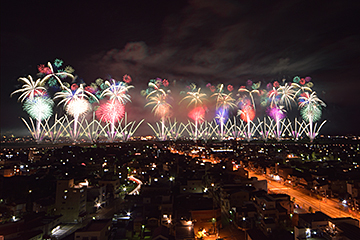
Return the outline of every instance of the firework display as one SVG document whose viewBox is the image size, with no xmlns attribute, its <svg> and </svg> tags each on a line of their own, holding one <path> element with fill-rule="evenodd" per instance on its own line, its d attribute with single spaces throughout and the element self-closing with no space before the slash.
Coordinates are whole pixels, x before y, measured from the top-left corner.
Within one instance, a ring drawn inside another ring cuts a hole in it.
<svg viewBox="0 0 360 240">
<path fill-rule="evenodd" d="M 165 120 L 171 117 L 172 113 L 172 107 L 169 101 L 170 99 L 169 92 L 166 88 L 168 87 L 168 80 L 164 79 L 156 78 L 158 79 L 151 79 L 148 84 L 148 88 L 145 92 L 148 103 L 144 106 L 153 106 L 152 112 L 158 117 L 160 117 L 161 127 L 161 132 L 157 137 L 162 140 L 166 139 L 167 134 L 165 131 Z M 151 124 L 148 123 L 151 128 L 153 128 Z"/>
<path fill-rule="evenodd" d="M 187 106 L 188 107 L 194 104 L 194 108 L 190 111 L 188 116 L 195 121 L 195 130 L 191 131 L 191 135 L 195 140 L 198 139 L 199 135 L 199 123 L 203 121 L 207 107 L 205 106 L 204 101 L 205 100 L 207 95 L 205 93 L 201 93 L 201 88 L 197 88 L 195 84 L 193 83 L 188 87 L 191 90 L 187 92 L 187 96 L 184 97 L 180 102 L 180 103 L 185 100 L 190 100 L 190 101 Z"/>
<path fill-rule="evenodd" d="M 231 139 L 243 139 L 249 141 L 260 138 L 266 141 L 269 139 L 275 139 L 279 141 L 285 138 L 291 138 L 297 140 L 306 136 L 313 141 L 326 121 L 324 120 L 318 127 L 317 122 L 321 117 L 322 109 L 326 106 L 324 102 L 317 97 L 316 93 L 312 90 L 313 84 L 310 77 L 301 78 L 297 76 L 293 78 L 292 82 L 288 82 L 284 79 L 264 84 L 265 88 L 261 89 L 262 83 L 249 80 L 239 87 L 236 96 L 232 95 L 234 89 L 233 85 L 218 84 L 216 85 L 209 83 L 206 86 L 210 93 L 202 92 L 200 87 L 193 83 L 189 84 L 186 91 L 179 92 L 187 95 L 178 103 L 187 102 L 186 108 L 190 108 L 187 115 L 190 120 L 186 124 L 179 124 L 187 131 L 181 131 L 181 133 L 187 133 L 191 139 L 216 139 L 220 140 Z M 288 113 L 294 114 L 294 111 L 300 112 L 302 120 L 295 118 L 293 121 L 286 117 Z M 150 126 L 158 138 L 162 140 L 166 137 L 160 130 Z M 213 121 L 207 121 L 205 115 L 208 111 L 210 107 L 214 108 L 215 114 L 209 118 Z M 176 135 L 167 134 L 168 139 L 175 139 L 183 136 L 178 134 Z M 147 103 L 155 105 L 163 102 L 158 98 L 153 98 L 153 103 Z M 162 117 L 162 129 L 169 129 L 172 127 L 164 125 L 165 121 Z M 156 86 L 154 91 L 148 90 L 144 91 L 150 95 L 159 90 Z M 215 103 L 211 104 L 210 98 L 215 98 Z M 156 114 L 155 106 L 153 110 Z M 212 97 L 207 98 L 208 94 Z"/>
<path fill-rule="evenodd" d="M 173 140 L 185 137 L 195 140 L 200 139 L 216 139 L 221 140 L 234 139 L 250 141 L 254 139 L 261 139 L 265 141 L 272 139 L 279 141 L 290 138 L 298 140 L 306 137 L 313 141 L 326 121 L 321 121 L 322 112 L 326 105 L 317 95 L 313 89 L 314 85 L 310 77 L 302 77 L 295 76 L 292 81 L 280 80 L 275 80 L 268 82 L 239 81 L 238 89 L 234 84 L 215 84 L 209 83 L 204 87 L 191 83 L 187 85 L 185 90 L 179 91 L 182 87 L 176 85 L 176 81 L 159 78 L 149 80 L 146 88 L 139 93 L 144 96 L 146 101 L 143 111 L 151 112 L 160 121 L 154 123 L 149 121 L 147 124 L 159 140 Z M 17 97 L 30 117 L 29 121 L 22 119 L 34 138 L 39 142 L 46 138 L 54 142 L 69 139 L 75 142 L 80 141 L 88 141 L 93 142 L 103 138 L 111 142 L 118 140 L 123 141 L 129 140 L 135 133 L 144 120 L 128 122 L 127 106 L 132 104 L 129 92 L 135 86 L 129 85 L 133 80 L 126 73 L 119 82 L 112 78 L 105 80 L 98 78 L 93 83 L 87 84 L 81 79 L 74 75 L 74 69 L 69 66 L 64 67 L 62 60 L 56 59 L 53 64 L 39 65 L 38 79 L 34 81 L 31 76 L 18 78 L 24 84 L 10 95 L 21 94 Z M 174 99 L 179 99 L 178 104 L 174 104 Z M 183 122 L 178 122 L 175 118 L 180 118 Z M 287 116 L 294 116 L 292 120 Z"/>
<path fill-rule="evenodd" d="M 136 126 L 134 121 L 128 123 L 125 108 L 125 104 L 130 101 L 130 96 L 127 91 L 134 86 L 127 85 L 132 81 L 130 75 L 124 75 L 122 83 L 112 79 L 104 81 L 99 79 L 87 86 L 81 79 L 73 75 L 74 69 L 70 66 L 66 66 L 63 71 L 63 60 L 56 59 L 53 64 L 49 63 L 46 65 L 42 64 L 38 66 L 39 74 L 40 78 L 35 81 L 31 76 L 18 78 L 24 83 L 21 89 L 14 91 L 11 95 L 21 93 L 19 100 L 23 104 L 23 108 L 30 116 L 30 121 L 23 120 L 32 135 L 38 142 L 42 141 L 45 137 L 54 142 L 60 141 L 60 139 L 70 139 L 74 142 L 88 140 L 93 142 L 102 137 L 106 137 L 108 140 L 113 141 L 117 138 L 126 141 L 134 134 L 143 121 L 142 119 Z M 54 119 L 51 119 L 54 111 L 54 101 L 58 101 L 57 107 L 62 104 L 66 114 L 60 117 L 56 114 Z M 93 118 L 89 120 L 91 113 Z M 35 127 L 34 120 L 37 122 Z"/>
<path fill-rule="evenodd" d="M 225 93 L 224 90 L 224 85 L 222 84 L 221 83 L 216 94 L 215 92 L 212 96 L 216 97 L 216 120 L 217 118 L 220 125 L 220 138 L 223 139 L 224 135 L 224 125 L 228 118 L 229 110 L 236 107 L 235 100 L 231 95 L 233 94 L 231 92 L 233 89 L 232 85 L 228 85 L 227 89 L 231 93 Z M 211 88 L 211 84 L 209 87 Z"/>
<path fill-rule="evenodd" d="M 133 86 L 127 84 L 131 82 L 130 76 L 126 75 L 122 79 L 127 82 L 116 81 L 115 79 L 111 79 L 111 82 L 105 80 L 105 88 L 101 94 L 100 93 L 100 98 L 109 97 L 109 100 L 105 103 L 100 104 L 99 108 L 96 112 L 97 117 L 102 121 L 108 122 L 110 125 L 110 131 L 107 131 L 108 139 L 114 142 L 116 135 L 120 133 L 116 129 L 116 124 L 121 120 L 125 113 L 125 105 L 127 102 L 131 102 L 130 97 L 128 93 L 129 89 L 133 88 Z M 99 86 L 103 86 L 102 84 Z"/>
</svg>

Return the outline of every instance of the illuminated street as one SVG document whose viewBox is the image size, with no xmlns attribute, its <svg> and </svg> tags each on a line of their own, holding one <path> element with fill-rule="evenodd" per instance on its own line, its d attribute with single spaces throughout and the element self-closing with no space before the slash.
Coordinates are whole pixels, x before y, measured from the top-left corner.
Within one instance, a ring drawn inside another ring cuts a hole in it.
<svg viewBox="0 0 360 240">
<path fill-rule="evenodd" d="M 138 179 L 133 176 L 129 176 L 129 180 L 136 182 L 138 185 L 135 189 L 130 192 L 129 195 L 132 195 L 139 194 L 141 188 L 142 182 L 142 181 Z"/>
<path fill-rule="evenodd" d="M 300 190 L 292 188 L 293 187 L 286 186 L 274 180 L 270 180 L 264 176 L 257 175 L 253 172 L 249 171 L 249 177 L 256 177 L 260 180 L 266 179 L 268 183 L 268 190 L 277 193 L 282 193 L 290 195 L 291 198 L 295 197 L 295 203 L 299 205 L 302 208 L 308 211 L 310 206 L 314 211 L 321 211 L 329 216 L 333 218 L 344 217 L 351 217 L 360 220 L 359 215 L 354 213 L 351 214 L 343 210 L 345 207 L 339 203 L 338 203 L 331 199 L 327 199 L 319 200 L 315 197 L 310 196 Z"/>
<path fill-rule="evenodd" d="M 70 234 L 76 230 L 77 228 L 78 230 L 78 226 L 74 224 L 64 224 L 66 225 L 62 225 L 59 229 L 54 231 L 52 235 L 52 237 L 56 238 L 57 239 L 61 239 L 61 238 L 66 236 Z"/>
</svg>

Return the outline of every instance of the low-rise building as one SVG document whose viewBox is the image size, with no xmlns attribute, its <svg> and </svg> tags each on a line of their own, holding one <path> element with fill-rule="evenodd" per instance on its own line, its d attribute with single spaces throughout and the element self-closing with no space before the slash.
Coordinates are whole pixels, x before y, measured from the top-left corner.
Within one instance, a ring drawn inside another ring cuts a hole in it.
<svg viewBox="0 0 360 240">
<path fill-rule="evenodd" d="M 83 218 L 86 214 L 86 205 L 87 187 L 82 185 L 74 185 L 74 179 L 68 179 L 66 180 L 58 180 L 57 183 L 56 193 L 55 208 L 55 213 L 63 215 L 62 221 L 66 223 L 81 222 Z"/>
<path fill-rule="evenodd" d="M 77 240 L 108 240 L 110 235 L 111 228 L 111 224 L 112 224 L 111 220 L 105 219 L 103 220 L 94 220 L 92 221 L 85 227 L 76 231 L 75 234 L 74 239 Z"/>
</svg>

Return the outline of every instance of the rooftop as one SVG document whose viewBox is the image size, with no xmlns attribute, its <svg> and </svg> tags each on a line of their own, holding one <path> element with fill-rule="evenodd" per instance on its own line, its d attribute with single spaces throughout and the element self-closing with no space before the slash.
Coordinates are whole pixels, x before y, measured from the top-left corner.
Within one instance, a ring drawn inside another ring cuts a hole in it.
<svg viewBox="0 0 360 240">
<path fill-rule="evenodd" d="M 111 224 L 111 220 L 107 219 L 102 219 L 104 220 L 98 220 L 94 221 L 94 220 L 90 222 L 87 226 L 83 228 L 78 230 L 78 232 L 95 232 L 100 231 L 106 227 L 110 222 Z"/>
</svg>

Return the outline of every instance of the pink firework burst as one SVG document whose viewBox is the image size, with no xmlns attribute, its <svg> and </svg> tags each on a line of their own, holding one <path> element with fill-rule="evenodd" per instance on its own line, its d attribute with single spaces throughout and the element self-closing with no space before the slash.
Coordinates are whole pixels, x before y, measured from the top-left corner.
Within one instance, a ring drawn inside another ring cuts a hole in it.
<svg viewBox="0 0 360 240">
<path fill-rule="evenodd" d="M 168 87 L 169 83 L 167 79 L 164 79 L 162 82 L 163 86 Z"/>
<path fill-rule="evenodd" d="M 129 75 L 125 74 L 123 77 L 123 81 L 128 84 L 132 81 L 131 77 Z"/>
<path fill-rule="evenodd" d="M 51 69 L 49 67 L 45 67 L 45 66 L 46 65 L 42 64 L 38 66 L 38 69 L 40 73 L 45 74 L 50 74 L 51 73 Z"/>
<path fill-rule="evenodd" d="M 96 117 L 100 120 L 114 123 L 119 120 L 124 116 L 125 110 L 125 106 L 117 101 L 114 101 L 110 100 L 108 101 L 100 104 L 100 106 L 96 111 Z"/>
<path fill-rule="evenodd" d="M 267 113 L 270 117 L 276 121 L 278 121 L 286 117 L 285 111 L 283 109 L 276 107 L 271 107 L 267 109 Z"/>
<path fill-rule="evenodd" d="M 198 107 L 197 107 L 190 111 L 188 115 L 190 118 L 197 122 L 203 121 L 204 119 L 205 114 L 206 110 L 206 107 L 200 106 Z"/>
</svg>

